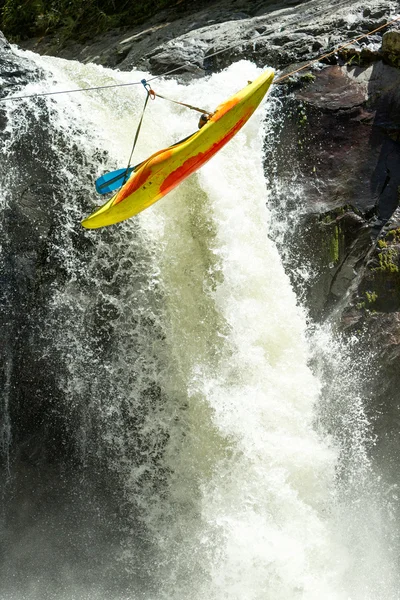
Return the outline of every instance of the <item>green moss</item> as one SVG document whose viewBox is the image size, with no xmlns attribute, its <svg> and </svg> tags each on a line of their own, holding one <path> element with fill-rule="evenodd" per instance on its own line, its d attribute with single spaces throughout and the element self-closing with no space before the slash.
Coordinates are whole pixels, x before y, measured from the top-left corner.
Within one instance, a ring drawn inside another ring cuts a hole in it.
<svg viewBox="0 0 400 600">
<path fill-rule="evenodd" d="M 368 304 L 372 304 L 373 303 L 377 300 L 378 296 L 378 294 L 377 293 L 373 291 L 371 292 L 368 291 L 365 293 Z"/>
<path fill-rule="evenodd" d="M 360 65 L 361 63 L 361 55 L 358 53 L 356 53 L 351 56 L 349 60 L 347 60 L 346 65 L 349 66 L 356 65 Z"/>
<path fill-rule="evenodd" d="M 372 269 L 372 271 L 376 272 L 387 273 L 399 273 L 398 260 L 398 251 L 394 248 L 385 248 L 378 254 L 379 266 Z"/>
<path fill-rule="evenodd" d="M 316 77 L 315 75 L 314 75 L 310 72 L 301 75 L 300 80 L 304 82 L 311 82 L 315 81 Z"/>
<path fill-rule="evenodd" d="M 340 237 L 339 226 L 335 225 L 333 229 L 333 233 L 330 239 L 330 260 L 335 264 L 340 261 L 339 260 L 340 255 L 339 246 L 339 241 Z"/>
<path fill-rule="evenodd" d="M 379 241 L 378 239 L 378 244 L 379 248 L 386 248 L 388 245 L 386 241 L 381 239 Z"/>
<path fill-rule="evenodd" d="M 371 309 L 371 305 L 375 303 L 378 298 L 378 294 L 374 291 L 366 291 L 365 294 L 365 300 L 362 300 L 355 305 L 356 309 L 359 310 L 367 311 L 370 313 L 374 312 L 372 308 Z"/>
<path fill-rule="evenodd" d="M 385 237 L 385 240 L 395 243 L 400 243 L 400 228 L 396 228 L 398 229 L 393 229 L 388 232 Z"/>
<path fill-rule="evenodd" d="M 342 211 L 341 207 L 320 217 L 321 228 L 323 231 L 323 239 L 324 253 L 327 262 L 331 268 L 337 265 L 343 256 L 345 251 L 345 238 L 342 230 L 340 218 L 337 218 Z"/>
<path fill-rule="evenodd" d="M 299 112 L 298 121 L 298 125 L 300 126 L 304 126 L 306 125 L 308 121 L 305 109 L 302 107 L 300 107 Z"/>
<path fill-rule="evenodd" d="M 387 53 L 386 56 L 387 61 L 393 66 L 399 68 L 400 66 L 400 58 L 398 54 L 394 53 Z"/>
</svg>

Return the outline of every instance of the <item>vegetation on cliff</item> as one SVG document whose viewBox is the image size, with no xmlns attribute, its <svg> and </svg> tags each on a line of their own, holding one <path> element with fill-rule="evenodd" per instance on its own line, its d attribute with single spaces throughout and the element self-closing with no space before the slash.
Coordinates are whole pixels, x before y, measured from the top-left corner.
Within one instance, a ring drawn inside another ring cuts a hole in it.
<svg viewBox="0 0 400 600">
<path fill-rule="evenodd" d="M 133 26 L 142 22 L 164 8 L 173 7 L 184 10 L 187 4 L 186 0 L 142 0 L 136 3 L 129 0 L 53 0 L 49 2 L 42 0 L 0 0 L 0 27 L 6 36 L 13 41 L 18 41 L 32 37 L 47 35 L 58 32 L 62 38 L 86 39 L 113 27 Z"/>
</svg>

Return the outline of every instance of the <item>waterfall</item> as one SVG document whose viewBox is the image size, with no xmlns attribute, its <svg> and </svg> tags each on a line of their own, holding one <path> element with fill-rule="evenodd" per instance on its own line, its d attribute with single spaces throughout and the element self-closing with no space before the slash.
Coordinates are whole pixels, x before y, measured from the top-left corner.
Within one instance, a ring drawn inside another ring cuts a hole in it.
<svg viewBox="0 0 400 600">
<path fill-rule="evenodd" d="M 292 289 L 273 238 L 262 155 L 272 101 L 267 101 L 230 143 L 203 168 L 158 203 L 132 220 L 103 230 L 84 232 L 79 223 L 99 202 L 94 191 L 94 179 L 105 171 L 125 166 L 145 97 L 141 85 L 23 101 L 26 113 L 35 115 L 38 104 L 47 115 L 45 124 L 58 164 L 56 168 L 63 201 L 58 203 L 46 260 L 52 275 L 35 328 L 42 365 L 51 365 L 53 398 L 48 420 L 54 428 L 58 456 L 64 457 L 61 477 L 57 460 L 49 459 L 38 465 L 45 511 L 24 504 L 24 487 L 17 497 L 20 506 L 6 509 L 2 529 L 9 552 L 0 569 L 3 600 L 137 600 L 321 600 L 394 600 L 397 591 L 377 505 L 373 505 L 369 550 L 362 548 L 362 537 L 348 521 L 361 499 L 340 474 L 341 456 L 340 437 L 329 431 L 331 398 L 356 398 L 355 387 L 327 389 L 323 369 L 309 367 L 313 357 L 304 313 Z M 147 74 L 120 72 L 17 51 L 35 63 L 44 77 L 25 86 L 24 93 L 138 81 Z M 253 64 L 242 60 L 220 73 L 185 85 L 173 80 L 157 79 L 153 85 L 160 93 L 210 110 L 260 72 Z M 149 103 L 134 159 L 134 163 L 195 131 L 198 117 L 183 108 L 158 99 Z M 352 454 L 352 479 L 362 475 L 373 497 L 373 473 L 365 454 L 369 436 L 360 401 L 358 410 L 348 427 L 350 437 L 359 435 Z M 313 342 L 339 377 L 341 349 L 326 331 L 314 335 Z M 21 104 L 7 104 L 11 140 L 20 138 L 28 126 L 21 117 Z M 1 428 L 3 452 L 13 435 L 11 414 L 6 414 Z M 2 495 L 11 495 L 13 472 L 23 461 L 10 458 L 10 480 Z M 380 553 L 379 570 L 370 568 L 374 551 Z M 353 548 L 362 555 L 361 567 L 354 568 Z M 19 183 L 10 176 L 6 184 L 11 188 Z M 5 413 L 10 410 L 8 394 L 3 402 Z M 14 514 L 25 513 L 22 523 Z"/>
</svg>

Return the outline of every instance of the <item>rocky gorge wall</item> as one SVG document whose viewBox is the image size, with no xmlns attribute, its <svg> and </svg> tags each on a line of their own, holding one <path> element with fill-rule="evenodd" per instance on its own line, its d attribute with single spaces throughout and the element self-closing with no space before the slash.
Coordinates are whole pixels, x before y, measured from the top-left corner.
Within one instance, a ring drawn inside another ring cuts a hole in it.
<svg viewBox="0 0 400 600">
<path fill-rule="evenodd" d="M 389 31 L 383 30 L 341 51 L 276 86 L 273 93 L 280 102 L 282 118 L 276 124 L 274 145 L 267 147 L 266 172 L 272 190 L 276 181 L 286 182 L 284 196 L 277 188 L 271 197 L 276 217 L 291 224 L 286 233 L 277 239 L 288 273 L 314 321 L 333 320 L 344 335 L 355 335 L 359 338 L 358 352 L 370 352 L 372 378 L 368 382 L 371 408 L 379 435 L 375 453 L 379 460 L 391 462 L 393 478 L 397 471 L 398 456 L 394 449 L 398 441 L 400 325 L 400 213 L 398 208 L 400 191 L 400 26 L 392 25 Z M 286 73 L 349 40 L 375 29 L 398 15 L 398 2 L 325 2 L 318 0 L 307 2 L 284 1 L 277 4 L 264 1 L 222 0 L 197 11 L 193 7 L 184 15 L 165 10 L 139 29 L 109 32 L 85 45 L 74 43 L 59 47 L 57 39 L 29 40 L 23 46 L 35 51 L 127 70 L 135 66 L 157 75 L 179 67 L 182 78 L 201 77 L 242 58 L 253 60 L 260 66 L 268 65 Z M 27 250 L 32 259 L 25 269 L 13 269 L 13 278 L 18 271 L 17 289 L 41 271 L 43 256 L 36 246 Z M 26 210 L 27 226 L 38 217 L 21 196 L 21 203 L 15 210 Z M 15 256 L 22 256 L 18 228 L 11 229 Z M 2 65 L 3 71 L 13 55 L 3 42 L 2 52 L 7 53 Z M 305 264 L 311 276 L 305 280 L 299 273 Z M 49 235 L 46 215 L 42 240 Z M 292 198 L 287 198 L 287 190 L 295 187 Z"/>
</svg>

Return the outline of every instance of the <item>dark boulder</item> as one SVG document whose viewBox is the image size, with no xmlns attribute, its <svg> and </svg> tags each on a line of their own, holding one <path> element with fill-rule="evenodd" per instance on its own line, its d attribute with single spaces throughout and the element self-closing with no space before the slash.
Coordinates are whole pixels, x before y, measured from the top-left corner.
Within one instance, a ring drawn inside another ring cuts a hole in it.
<svg viewBox="0 0 400 600">
<path fill-rule="evenodd" d="M 400 31 L 396 30 L 391 31 L 387 32 L 383 35 L 382 44 L 382 53 L 386 61 L 390 64 L 396 67 L 400 68 Z"/>
</svg>

